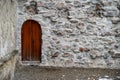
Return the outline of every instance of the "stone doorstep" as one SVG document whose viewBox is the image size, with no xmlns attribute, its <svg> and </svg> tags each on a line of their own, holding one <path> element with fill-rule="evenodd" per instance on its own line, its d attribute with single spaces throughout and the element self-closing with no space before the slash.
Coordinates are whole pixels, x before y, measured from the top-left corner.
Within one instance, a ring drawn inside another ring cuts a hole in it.
<svg viewBox="0 0 120 80">
<path fill-rule="evenodd" d="M 5 62 L 9 61 L 12 57 L 16 55 L 18 52 L 19 51 L 15 50 L 13 51 L 9 54 L 7 54 L 4 58 L 0 59 L 0 66 L 2 66 Z"/>
<path fill-rule="evenodd" d="M 21 64 L 24 65 L 39 65 L 40 63 L 40 61 L 21 61 Z"/>
</svg>

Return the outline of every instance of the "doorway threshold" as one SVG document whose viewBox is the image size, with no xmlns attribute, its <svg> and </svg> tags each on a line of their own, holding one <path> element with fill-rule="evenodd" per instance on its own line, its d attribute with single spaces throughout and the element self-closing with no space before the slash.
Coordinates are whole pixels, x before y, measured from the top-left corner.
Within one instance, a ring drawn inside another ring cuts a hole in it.
<svg viewBox="0 0 120 80">
<path fill-rule="evenodd" d="M 40 63 L 40 61 L 21 61 L 21 64 L 24 65 L 39 65 Z"/>
</svg>

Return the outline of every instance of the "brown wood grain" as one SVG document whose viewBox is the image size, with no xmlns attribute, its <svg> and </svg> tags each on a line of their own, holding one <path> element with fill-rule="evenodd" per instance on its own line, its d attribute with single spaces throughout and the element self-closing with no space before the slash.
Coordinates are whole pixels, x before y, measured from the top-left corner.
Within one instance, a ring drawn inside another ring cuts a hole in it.
<svg viewBox="0 0 120 80">
<path fill-rule="evenodd" d="M 23 23 L 21 34 L 21 41 L 22 45 L 21 43 L 22 49 L 22 61 L 41 61 L 41 53 L 42 39 L 41 40 L 42 34 L 41 27 L 39 23 L 33 20 L 27 20 L 27 21 Z"/>
</svg>

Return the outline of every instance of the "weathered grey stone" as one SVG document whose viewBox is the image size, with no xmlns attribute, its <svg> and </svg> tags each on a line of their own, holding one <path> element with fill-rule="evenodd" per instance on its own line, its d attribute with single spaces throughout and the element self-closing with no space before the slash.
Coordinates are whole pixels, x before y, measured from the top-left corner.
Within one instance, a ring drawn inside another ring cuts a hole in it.
<svg viewBox="0 0 120 80">
<path fill-rule="evenodd" d="M 16 0 L 0 0 L 0 11 L 1 9 L 0 16 L 0 80 L 12 80 L 14 79 L 14 75 L 15 67 L 17 61 L 18 55 L 16 55 L 17 51 L 12 51 L 16 49 L 16 30 L 15 32 L 16 28 L 16 11 L 17 9 L 16 4 L 17 6 Z"/>
<path fill-rule="evenodd" d="M 116 36 L 114 37 L 120 37 L 120 33 L 118 33 L 114 35 Z"/>
<path fill-rule="evenodd" d="M 4 58 L 4 60 L 0 60 L 1 63 L 2 61 L 2 64 L 0 64 L 0 79 L 3 80 L 13 80 L 14 78 L 14 74 L 17 60 L 18 56 L 18 52 L 16 51 L 14 51 L 8 55 L 11 55 L 7 58 Z"/>
<path fill-rule="evenodd" d="M 112 23 L 114 24 L 118 24 L 116 23 L 120 22 L 120 18 L 118 17 L 114 17 L 113 19 L 112 17 Z"/>
<path fill-rule="evenodd" d="M 96 4 L 100 3 L 100 0 L 99 1 L 97 0 L 91 0 L 91 3 Z"/>
<path fill-rule="evenodd" d="M 73 1 L 71 0 L 65 0 L 66 3 L 71 3 Z"/>
<path fill-rule="evenodd" d="M 55 3 L 53 2 L 47 2 L 49 3 L 44 3 L 44 7 L 48 9 L 54 9 L 55 5 Z"/>
<path fill-rule="evenodd" d="M 80 47 L 79 50 L 81 52 L 87 52 L 91 50 L 85 47 Z"/>
<path fill-rule="evenodd" d="M 69 11 L 69 16 L 68 17 L 69 19 L 77 17 L 76 16 L 76 12 L 74 11 Z"/>
<path fill-rule="evenodd" d="M 58 21 L 58 17 L 56 16 L 52 17 L 50 16 L 51 21 L 53 22 L 57 22 Z"/>
<path fill-rule="evenodd" d="M 73 57 L 73 55 L 69 53 L 65 53 L 61 56 L 64 57 Z"/>
<path fill-rule="evenodd" d="M 112 54 L 112 57 L 115 58 L 120 58 L 120 52 L 119 52 Z"/>
<path fill-rule="evenodd" d="M 98 68 L 96 67 L 103 68 L 119 68 L 119 58 L 113 58 L 112 55 L 118 51 L 119 53 L 119 47 L 120 41 L 119 37 L 120 32 L 119 25 L 119 17 L 120 13 L 119 8 L 119 0 L 44 0 L 34 0 L 37 1 L 37 7 L 39 11 L 37 15 L 30 15 L 26 12 L 21 15 L 19 14 L 18 15 L 19 18 L 18 21 L 19 22 L 17 32 L 18 39 L 17 44 L 19 51 L 21 51 L 21 44 L 20 39 L 21 41 L 20 32 L 21 26 L 23 22 L 30 18 L 39 22 L 41 26 L 42 30 L 42 38 L 43 42 L 42 49 L 42 62 L 44 62 L 44 65 L 51 66 L 55 66 L 53 65 L 60 66 L 73 66 L 77 65 L 79 67 L 83 66 L 84 67 L 91 67 Z M 24 6 L 20 5 L 22 7 L 18 8 L 19 12 L 20 13 L 24 8 Z M 59 54 L 55 52 L 59 52 L 61 54 Z M 65 53 L 69 53 L 70 54 L 65 54 Z M 28 3 L 29 5 L 29 1 L 27 1 Z M 117 45 L 116 47 L 114 46 Z"/>
<path fill-rule="evenodd" d="M 32 1 L 28 4 L 25 4 L 25 12 L 27 12 L 29 14 L 37 14 L 38 13 L 37 6 L 37 2 L 36 1 Z"/>
<path fill-rule="evenodd" d="M 63 50 L 67 50 L 70 49 L 70 46 L 66 45 L 64 47 L 63 45 Z"/>
<path fill-rule="evenodd" d="M 71 29 L 66 29 L 64 30 L 68 33 L 72 33 L 74 31 Z"/>
<path fill-rule="evenodd" d="M 70 22 L 73 23 L 78 23 L 80 21 L 77 19 L 70 19 Z"/>
<path fill-rule="evenodd" d="M 58 57 L 60 53 L 59 52 L 55 52 L 52 56 L 52 58 Z"/>
<path fill-rule="evenodd" d="M 66 60 L 64 61 L 66 65 L 74 63 L 73 62 L 73 60 L 71 58 L 70 60 Z"/>
<path fill-rule="evenodd" d="M 12 2 L 9 0 L 1 0 L 0 3 L 0 7 L 1 11 L 0 16 L 0 46 L 1 44 L 0 49 L 0 59 L 3 58 L 5 57 L 3 56 L 5 56 L 11 52 L 15 49 L 16 39 L 15 31 L 16 27 L 16 9 L 17 11 L 16 7 L 16 3 L 17 5 L 16 0 L 12 0 Z"/>
<path fill-rule="evenodd" d="M 103 15 L 107 17 L 115 17 L 120 15 L 120 14 L 119 10 L 115 7 L 104 7 L 103 10 L 104 8 L 105 12 L 103 12 Z"/>
<path fill-rule="evenodd" d="M 120 78 L 120 76 L 116 76 L 116 80 L 119 80 Z"/>
<path fill-rule="evenodd" d="M 56 4 L 56 8 L 62 10 L 60 9 L 65 9 L 66 7 L 64 3 L 63 2 L 59 2 Z"/>
<path fill-rule="evenodd" d="M 54 17 L 56 13 L 54 12 L 56 11 L 49 11 L 45 13 L 42 15 L 45 17 Z"/>
<path fill-rule="evenodd" d="M 66 34 L 62 31 L 58 30 L 53 30 L 54 33 L 58 36 L 64 36 Z"/>
<path fill-rule="evenodd" d="M 82 59 L 82 57 L 81 56 L 77 56 L 77 59 Z"/>
<path fill-rule="evenodd" d="M 103 55 L 101 53 L 96 50 L 92 50 L 91 52 L 90 50 L 90 56 L 92 59 L 96 59 L 97 57 L 101 57 Z"/>
<path fill-rule="evenodd" d="M 79 2 L 81 1 L 74 1 L 74 6 L 77 7 L 81 7 L 83 5 Z"/>
<path fill-rule="evenodd" d="M 104 76 L 106 77 L 102 77 L 97 80 L 115 80 L 111 78 L 108 76 Z"/>
<path fill-rule="evenodd" d="M 117 7 L 120 11 L 120 2 L 118 4 L 117 2 Z"/>
<path fill-rule="evenodd" d="M 42 1 L 38 1 L 37 4 L 38 7 L 44 7 L 44 3 Z"/>
</svg>

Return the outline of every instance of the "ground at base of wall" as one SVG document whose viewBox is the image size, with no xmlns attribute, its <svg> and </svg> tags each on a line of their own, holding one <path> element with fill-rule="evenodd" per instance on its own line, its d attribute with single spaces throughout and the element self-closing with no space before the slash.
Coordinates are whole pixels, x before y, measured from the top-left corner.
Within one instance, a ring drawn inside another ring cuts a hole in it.
<svg viewBox="0 0 120 80">
<path fill-rule="evenodd" d="M 46 68 L 38 66 L 21 66 L 17 67 L 17 69 L 15 75 L 15 80 L 120 80 L 120 68 L 119 70 L 117 69 L 93 69 L 77 68 Z"/>
</svg>

